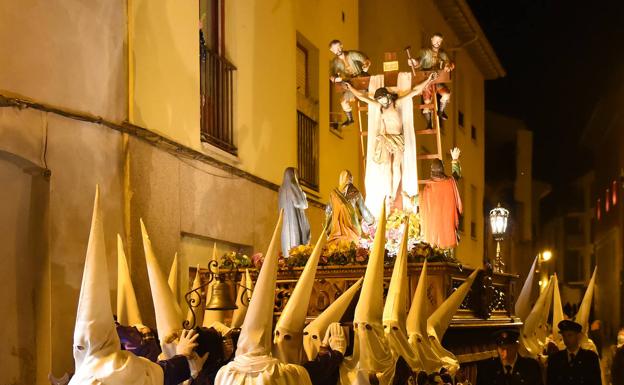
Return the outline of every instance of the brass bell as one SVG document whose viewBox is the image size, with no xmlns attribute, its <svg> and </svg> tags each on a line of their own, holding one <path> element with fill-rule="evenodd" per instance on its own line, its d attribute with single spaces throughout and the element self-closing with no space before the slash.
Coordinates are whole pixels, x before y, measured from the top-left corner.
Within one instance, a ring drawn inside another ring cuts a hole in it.
<svg viewBox="0 0 624 385">
<path fill-rule="evenodd" d="M 218 278 L 216 282 L 212 287 L 211 296 L 209 301 L 206 306 L 206 310 L 232 310 L 237 309 L 234 299 L 232 295 L 232 291 L 230 285 L 222 280 Z"/>
</svg>

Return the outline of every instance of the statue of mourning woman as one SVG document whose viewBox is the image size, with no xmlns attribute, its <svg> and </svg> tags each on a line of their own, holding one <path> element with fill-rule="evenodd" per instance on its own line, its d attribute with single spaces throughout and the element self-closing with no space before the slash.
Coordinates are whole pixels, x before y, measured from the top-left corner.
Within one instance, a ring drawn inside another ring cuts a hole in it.
<svg viewBox="0 0 624 385">
<path fill-rule="evenodd" d="M 326 208 L 326 227 L 328 230 L 328 237 L 327 244 L 338 243 L 342 241 L 354 242 L 358 242 L 361 236 L 362 231 L 361 226 L 362 221 L 370 224 L 374 224 L 374 217 L 366 206 L 361 193 L 353 184 L 353 178 L 351 172 L 347 170 L 343 170 L 339 177 L 339 186 L 330 192 L 329 202 Z"/>
<path fill-rule="evenodd" d="M 279 189 L 278 197 L 279 201 L 279 208 L 284 210 L 281 238 L 282 252 L 285 257 L 288 257 L 290 250 L 294 247 L 301 245 L 308 244 L 310 240 L 310 225 L 305 213 L 308 206 L 307 198 L 299 183 L 297 175 L 297 169 L 290 167 L 284 171 L 283 182 Z"/>
</svg>

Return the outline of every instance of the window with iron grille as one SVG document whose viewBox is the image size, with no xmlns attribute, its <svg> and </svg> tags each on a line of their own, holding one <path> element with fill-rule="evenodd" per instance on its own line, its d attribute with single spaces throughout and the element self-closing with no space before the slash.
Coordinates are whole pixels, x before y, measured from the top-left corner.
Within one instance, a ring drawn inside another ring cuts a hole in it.
<svg viewBox="0 0 624 385">
<path fill-rule="evenodd" d="M 319 179 L 319 131 L 317 122 L 310 118 L 300 111 L 297 112 L 298 146 L 298 160 L 299 180 L 302 185 L 318 191 Z"/>
<path fill-rule="evenodd" d="M 473 124 L 471 127 L 471 137 L 473 141 L 476 141 L 477 139 L 477 130 L 475 126 Z"/>
<path fill-rule="evenodd" d="M 224 7 L 223 0 L 200 0 L 201 25 L 200 36 L 200 70 L 201 140 L 237 156 L 237 149 L 234 136 L 233 127 L 234 74 L 236 67 L 225 58 L 224 36 Z"/>
</svg>

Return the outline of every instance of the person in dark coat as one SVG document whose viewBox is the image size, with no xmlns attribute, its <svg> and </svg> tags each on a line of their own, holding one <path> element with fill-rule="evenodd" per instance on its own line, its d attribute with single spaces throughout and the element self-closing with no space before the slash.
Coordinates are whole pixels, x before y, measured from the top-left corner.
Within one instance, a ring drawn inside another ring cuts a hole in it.
<svg viewBox="0 0 624 385">
<path fill-rule="evenodd" d="M 498 357 L 482 361 L 478 363 L 476 385 L 519 385 L 521 384 L 542 385 L 542 378 L 540 368 L 538 362 L 534 359 L 522 357 L 518 354 L 519 342 L 518 343 L 519 332 L 514 329 L 507 329 L 498 331 L 493 335 L 497 346 Z"/>
<path fill-rule="evenodd" d="M 623 346 L 618 347 L 614 355 L 611 368 L 611 381 L 612 385 L 624 385 L 624 344 Z"/>
<path fill-rule="evenodd" d="M 568 320 L 564 320 L 557 324 L 564 343 L 567 348 L 551 355 L 548 359 L 547 380 L 547 385 L 574 385 L 578 384 L 589 385 L 602 385 L 599 358 L 597 354 L 589 350 L 584 349 L 580 347 L 582 326 L 574 321 Z"/>
</svg>

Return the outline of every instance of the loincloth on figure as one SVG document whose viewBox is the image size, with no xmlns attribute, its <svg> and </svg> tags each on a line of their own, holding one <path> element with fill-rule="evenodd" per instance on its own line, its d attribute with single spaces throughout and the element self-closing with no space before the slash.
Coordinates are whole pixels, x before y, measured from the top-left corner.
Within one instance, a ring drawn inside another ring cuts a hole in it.
<svg viewBox="0 0 624 385">
<path fill-rule="evenodd" d="M 390 161 L 390 155 L 395 154 L 401 154 L 404 152 L 405 144 L 405 140 L 403 134 L 380 134 L 376 136 L 375 150 L 373 160 L 377 163 L 382 164 Z"/>
</svg>

